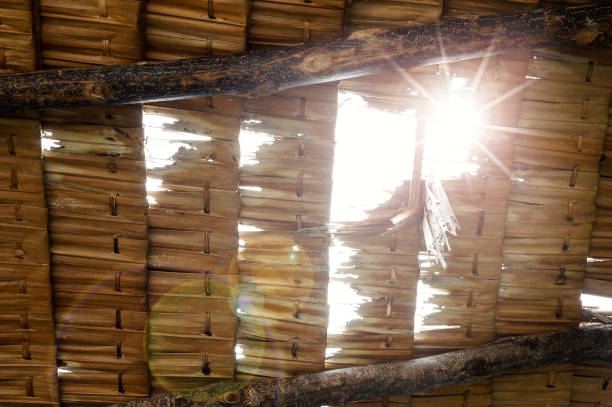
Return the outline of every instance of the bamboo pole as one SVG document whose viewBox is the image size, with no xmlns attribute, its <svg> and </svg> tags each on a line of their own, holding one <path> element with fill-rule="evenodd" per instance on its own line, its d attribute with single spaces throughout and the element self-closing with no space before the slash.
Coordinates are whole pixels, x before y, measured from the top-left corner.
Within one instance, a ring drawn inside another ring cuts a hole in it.
<svg viewBox="0 0 612 407">
<path fill-rule="evenodd" d="M 237 406 L 318 407 L 324 405 L 342 405 L 346 402 L 427 391 L 456 384 L 480 380 L 496 375 L 505 374 L 538 367 L 594 359 L 612 360 L 612 325 L 601 325 L 595 327 L 535 335 L 507 338 L 484 346 L 406 361 L 398 361 L 375 365 L 352 367 L 281 379 L 256 380 L 248 382 L 237 381 L 217 383 L 183 393 L 169 393 L 120 405 L 126 407 L 196 406 L 219 407 Z"/>
<path fill-rule="evenodd" d="M 612 32 L 612 4 L 604 2 L 591 5 L 544 9 L 514 14 L 447 19 L 443 21 L 419 26 L 388 29 L 374 29 L 358 31 L 333 41 L 291 47 L 254 50 L 231 56 L 204 57 L 153 63 L 139 63 L 91 68 L 67 69 L 5 75 L 0 77 L 0 114 L 36 109 L 62 108 L 87 105 L 125 104 L 217 95 L 243 95 L 260 96 L 287 88 L 360 76 L 391 70 L 398 66 L 404 69 L 424 65 L 463 60 L 524 49 L 559 46 L 584 46 L 592 43 L 603 33 Z"/>
</svg>

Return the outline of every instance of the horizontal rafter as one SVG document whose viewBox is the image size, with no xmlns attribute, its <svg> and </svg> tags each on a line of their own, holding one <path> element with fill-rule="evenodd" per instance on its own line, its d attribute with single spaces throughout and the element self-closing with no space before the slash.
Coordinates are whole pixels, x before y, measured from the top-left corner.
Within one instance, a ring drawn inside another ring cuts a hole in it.
<svg viewBox="0 0 612 407">
<path fill-rule="evenodd" d="M 612 5 L 604 2 L 593 5 L 534 10 L 524 13 L 450 19 L 420 26 L 386 29 L 362 30 L 330 42 L 313 43 L 292 47 L 254 50 L 231 56 L 207 57 L 152 63 L 140 63 L 80 69 L 66 69 L 0 76 L 0 113 L 39 109 L 62 108 L 75 106 L 137 103 L 226 94 L 259 96 L 287 88 L 371 74 L 388 70 L 476 58 L 488 53 L 497 54 L 524 49 L 557 46 L 588 45 L 600 37 L 601 32 L 609 32 L 612 25 Z"/>
</svg>

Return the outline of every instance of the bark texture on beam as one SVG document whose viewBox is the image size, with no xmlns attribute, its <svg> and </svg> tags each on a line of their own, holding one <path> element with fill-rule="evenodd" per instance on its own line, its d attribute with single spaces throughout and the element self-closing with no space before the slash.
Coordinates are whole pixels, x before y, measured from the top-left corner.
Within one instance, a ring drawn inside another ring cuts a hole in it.
<svg viewBox="0 0 612 407">
<path fill-rule="evenodd" d="M 121 405 L 125 407 L 187 407 L 196 406 L 219 407 L 258 407 L 262 406 L 293 407 L 317 407 L 325 405 L 341 405 L 346 402 L 387 396 L 420 392 L 461 383 L 480 380 L 496 375 L 544 366 L 593 359 L 609 360 L 612 353 L 612 325 L 603 325 L 591 328 L 570 330 L 554 333 L 513 337 L 480 347 L 411 360 L 333 370 L 290 378 L 261 380 L 248 382 L 231 382 L 217 383 L 180 394 L 165 394 Z"/>
<path fill-rule="evenodd" d="M 359 31 L 334 41 L 283 48 L 255 50 L 231 56 L 207 57 L 152 63 L 127 64 L 94 68 L 56 70 L 0 76 L 0 114 L 36 109 L 62 108 L 89 105 L 125 104 L 217 95 L 263 95 L 287 88 L 371 74 L 389 70 L 481 57 L 487 52 L 494 54 L 540 47 L 589 45 L 612 25 L 612 4 L 605 2 L 593 5 L 543 9 L 515 14 L 450 19 L 420 26 L 389 29 L 374 29 Z M 446 55 L 440 51 L 442 45 Z"/>
</svg>

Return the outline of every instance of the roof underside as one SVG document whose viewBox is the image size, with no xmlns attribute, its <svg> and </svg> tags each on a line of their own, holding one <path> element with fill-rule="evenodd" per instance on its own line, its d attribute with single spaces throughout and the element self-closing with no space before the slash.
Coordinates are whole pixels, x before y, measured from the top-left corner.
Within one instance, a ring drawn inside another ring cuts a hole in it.
<svg viewBox="0 0 612 407">
<path fill-rule="evenodd" d="M 428 92 L 417 89 L 397 72 L 288 90 L 257 99 L 223 96 L 144 105 L 33 112 L 0 120 L 0 405 L 97 405 L 145 397 L 153 393 L 184 389 L 238 376 L 283 376 L 429 354 L 484 344 L 502 336 L 576 328 L 583 319 L 580 293 L 612 297 L 612 131 L 608 130 L 612 87 L 612 55 L 609 48 L 523 51 L 489 58 L 474 96 L 482 105 L 512 92 L 486 114 L 485 148 L 469 151 L 479 171 L 441 182 L 462 227 L 445 255 L 448 268 L 422 260 L 426 254 L 420 224 L 383 237 L 375 225 L 408 200 L 409 184 L 398 189 L 387 204 L 371 213 L 370 224 L 351 224 L 332 237 L 329 230 L 335 131 L 339 90 L 357 93 L 373 108 L 396 112 L 425 106 L 425 95 L 446 92 L 448 76 L 475 78 L 483 60 L 414 69 L 408 74 Z M 334 38 L 342 33 L 364 28 L 424 23 L 456 15 L 508 12 L 581 1 L 495 0 L 319 0 L 315 1 L 267 0 L 0 0 L 0 71 L 11 72 L 229 54 L 251 47 L 290 45 Z M 358 404 L 377 406 L 572 406 L 612 405 L 611 367 L 597 361 L 536 370 L 423 394 L 386 398 Z M 340 333 L 328 333 L 329 246 L 341 244 L 354 250 L 340 266 L 351 272 L 335 274 L 334 280 L 370 300 L 353 307 L 358 316 Z M 425 302 L 436 310 L 415 323 L 418 286 L 427 286 L 433 293 Z M 256 144 L 248 165 L 239 165 L 241 150 Z M 264 143 L 249 139 L 264 136 Z"/>
</svg>

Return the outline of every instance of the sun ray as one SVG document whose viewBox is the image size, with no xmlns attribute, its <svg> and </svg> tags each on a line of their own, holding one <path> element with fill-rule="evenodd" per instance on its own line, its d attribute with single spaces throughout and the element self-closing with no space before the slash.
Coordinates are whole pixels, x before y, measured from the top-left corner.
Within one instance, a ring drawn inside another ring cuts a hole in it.
<svg viewBox="0 0 612 407">
<path fill-rule="evenodd" d="M 494 163 L 495 163 L 510 179 L 512 175 L 510 170 L 485 146 L 477 139 L 475 137 L 474 141 L 475 145 L 485 153 L 490 160 Z"/>
<path fill-rule="evenodd" d="M 448 62 L 444 62 L 437 65 L 443 70 L 443 74 L 447 82 L 447 89 L 450 93 L 451 85 L 451 76 L 450 69 Z M 437 33 L 438 41 L 440 49 L 440 53 L 443 61 L 448 61 L 448 60 L 445 48 L 443 44 L 442 37 L 440 31 L 440 26 L 439 23 L 436 27 L 437 29 Z"/>
<path fill-rule="evenodd" d="M 492 51 L 496 44 L 497 39 L 493 39 L 493 40 L 485 52 L 485 54 L 481 61 L 478 69 L 471 84 L 471 90 L 468 96 L 469 99 L 475 94 L 487 68 L 489 64 L 490 59 L 493 55 L 492 56 Z"/>
<path fill-rule="evenodd" d="M 483 112 L 491 108 L 527 88 L 533 84 L 533 80 L 526 80 L 526 81 L 500 96 L 492 101 L 481 107 L 480 111 Z"/>
<path fill-rule="evenodd" d="M 424 96 L 427 99 L 434 105 L 438 103 L 438 100 L 428 91 L 415 79 L 405 70 L 398 65 L 393 59 L 389 58 L 390 62 L 404 80 L 417 90 L 417 92 Z"/>
</svg>

